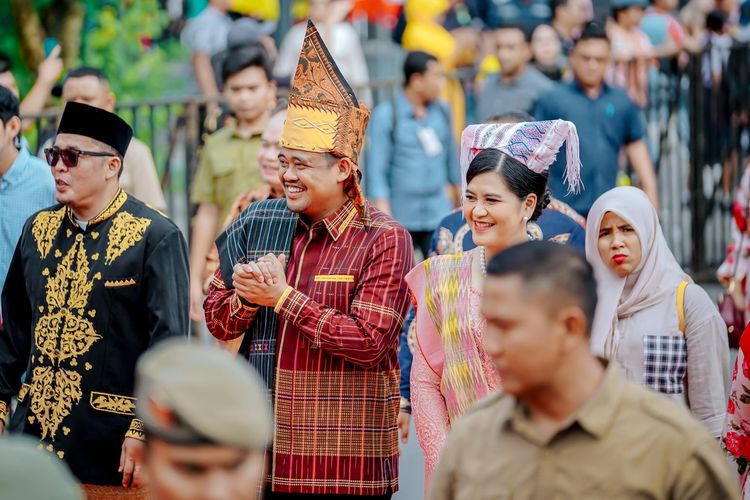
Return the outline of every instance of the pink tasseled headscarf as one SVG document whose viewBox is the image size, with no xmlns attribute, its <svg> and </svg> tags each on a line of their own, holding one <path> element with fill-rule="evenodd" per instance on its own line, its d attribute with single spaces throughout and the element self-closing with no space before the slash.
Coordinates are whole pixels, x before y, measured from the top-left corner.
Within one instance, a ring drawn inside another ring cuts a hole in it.
<svg viewBox="0 0 750 500">
<path fill-rule="evenodd" d="M 565 171 L 565 179 L 569 192 L 578 193 L 582 185 L 580 174 L 581 164 L 579 154 L 579 140 L 575 125 L 569 121 L 559 120 L 499 124 L 470 125 L 463 132 L 461 142 L 460 164 L 463 191 L 466 189 L 466 175 L 471 161 L 483 149 L 496 149 L 505 153 L 527 166 L 531 170 L 540 174 L 546 172 L 555 160 L 557 153 L 564 142 L 566 142 L 567 163 Z"/>
</svg>

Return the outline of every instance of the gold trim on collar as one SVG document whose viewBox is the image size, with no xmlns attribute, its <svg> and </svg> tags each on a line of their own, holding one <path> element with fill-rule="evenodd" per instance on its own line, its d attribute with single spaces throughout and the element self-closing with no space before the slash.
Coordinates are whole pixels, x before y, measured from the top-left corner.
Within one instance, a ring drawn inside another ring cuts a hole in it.
<svg viewBox="0 0 750 500">
<path fill-rule="evenodd" d="M 105 220 L 113 216 L 124 204 L 127 200 L 128 196 L 120 187 L 117 193 L 107 207 L 94 217 L 87 222 L 87 226 L 96 224 Z M 74 215 L 69 206 L 66 211 L 69 219 L 74 225 L 78 226 Z"/>
<path fill-rule="evenodd" d="M 337 241 L 358 214 L 357 209 L 351 201 L 347 201 L 342 207 L 322 221 L 333 239 Z"/>
</svg>

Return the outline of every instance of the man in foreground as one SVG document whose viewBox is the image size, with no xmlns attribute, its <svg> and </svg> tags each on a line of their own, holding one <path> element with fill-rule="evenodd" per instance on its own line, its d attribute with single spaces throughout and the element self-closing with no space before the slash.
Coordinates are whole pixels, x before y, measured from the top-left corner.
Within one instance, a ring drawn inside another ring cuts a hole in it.
<svg viewBox="0 0 750 500">
<path fill-rule="evenodd" d="M 138 362 L 136 394 L 139 402 L 137 413 L 143 422 L 146 438 L 144 453 L 144 468 L 150 496 L 154 500 L 256 500 L 262 482 L 265 463 L 265 448 L 270 442 L 272 431 L 271 411 L 262 381 L 247 363 L 216 347 L 176 339 L 163 343 L 146 353 Z"/>
<path fill-rule="evenodd" d="M 589 352 L 590 331 L 596 305 L 596 285 L 591 267 L 575 250 L 548 242 L 529 242 L 510 248 L 494 257 L 488 266 L 481 309 L 487 320 L 485 343 L 502 379 L 504 393 L 488 397 L 459 419 L 449 435 L 430 490 L 431 500 L 480 498 L 489 490 L 495 498 L 533 499 L 554 497 L 584 499 L 644 497 L 658 499 L 738 498 L 737 488 L 718 444 L 687 411 L 649 391 L 626 381 L 615 366 Z"/>
</svg>

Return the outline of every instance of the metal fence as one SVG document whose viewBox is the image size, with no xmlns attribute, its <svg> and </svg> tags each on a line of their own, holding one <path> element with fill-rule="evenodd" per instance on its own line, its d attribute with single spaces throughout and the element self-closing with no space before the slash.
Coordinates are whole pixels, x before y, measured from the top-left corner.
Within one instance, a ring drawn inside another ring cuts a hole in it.
<svg viewBox="0 0 750 500">
<path fill-rule="evenodd" d="M 700 278 L 709 278 L 725 256 L 726 246 L 731 236 L 733 195 L 742 175 L 749 151 L 747 112 L 750 101 L 750 52 L 747 44 L 737 44 L 723 54 L 715 54 L 709 46 L 704 53 L 692 56 L 687 65 L 678 66 L 675 61 L 664 61 L 652 79 L 646 115 L 651 149 L 658 172 L 661 207 L 661 221 L 669 244 L 680 263 Z M 711 75 L 712 57 L 721 56 L 721 74 Z"/>
<path fill-rule="evenodd" d="M 723 258 L 731 227 L 731 199 L 748 155 L 748 114 L 750 110 L 750 51 L 747 45 L 736 45 L 726 60 L 725 70 L 719 82 L 706 77 L 706 54 L 693 56 L 687 64 L 679 65 L 674 61 L 663 61 L 658 71 L 653 72 L 650 85 L 649 106 L 645 111 L 649 145 L 658 173 L 662 224 L 669 244 L 680 263 L 700 278 L 709 278 Z M 133 126 L 136 136 L 145 142 L 152 150 L 168 205 L 169 216 L 189 235 L 189 221 L 194 209 L 189 202 L 190 185 L 198 162 L 198 152 L 206 135 L 216 126 L 207 119 L 208 100 L 196 97 L 179 99 L 165 99 L 118 105 L 117 112 Z M 33 151 L 37 152 L 41 144 L 54 133 L 59 111 L 49 111 L 42 115 L 24 118 L 33 122 L 26 135 Z M 369 84 L 375 105 L 393 98 L 400 85 L 397 79 L 382 79 Z M 466 88 L 470 88 L 468 77 Z"/>
</svg>

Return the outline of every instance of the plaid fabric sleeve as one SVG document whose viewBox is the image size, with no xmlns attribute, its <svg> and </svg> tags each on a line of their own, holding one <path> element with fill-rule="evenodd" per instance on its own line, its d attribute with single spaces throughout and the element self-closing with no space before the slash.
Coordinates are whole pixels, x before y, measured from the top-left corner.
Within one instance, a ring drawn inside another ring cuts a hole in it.
<svg viewBox="0 0 750 500">
<path fill-rule="evenodd" d="M 247 303 L 236 294 L 234 289 L 227 289 L 221 277 L 221 268 L 218 266 L 208 287 L 207 297 L 204 303 L 204 310 L 207 327 L 214 337 L 220 340 L 232 340 L 245 333 L 254 319 L 259 307 Z"/>
<path fill-rule="evenodd" d="M 357 285 L 358 291 L 351 305 L 350 312 L 346 313 L 319 304 L 300 291 L 290 288 L 276 307 L 277 313 L 296 327 L 310 340 L 315 348 L 319 348 L 333 355 L 342 357 L 353 363 L 366 368 L 377 367 L 390 349 L 397 349 L 398 336 L 407 306 L 407 289 L 403 281 L 404 276 L 414 265 L 410 238 L 404 229 L 399 227 L 384 233 L 370 248 L 365 250 L 369 254 Z"/>
</svg>

